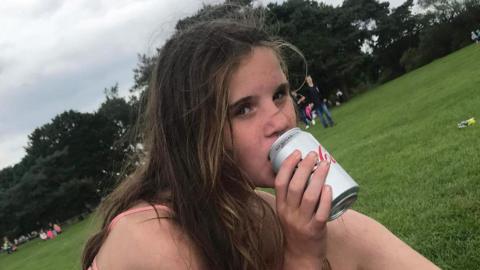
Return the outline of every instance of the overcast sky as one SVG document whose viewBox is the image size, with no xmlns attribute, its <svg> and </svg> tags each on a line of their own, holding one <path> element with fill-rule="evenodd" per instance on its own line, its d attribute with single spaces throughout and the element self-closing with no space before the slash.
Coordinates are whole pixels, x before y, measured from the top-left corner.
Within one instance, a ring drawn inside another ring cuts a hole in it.
<svg viewBox="0 0 480 270">
<path fill-rule="evenodd" d="M 178 19 L 192 15 L 205 3 L 220 3 L 220 0 L 54 0 L 0 0 L 0 169 L 18 163 L 25 154 L 24 148 L 27 144 L 28 136 L 34 129 L 47 123 L 58 114 L 70 109 L 82 112 L 94 112 L 104 99 L 103 89 L 112 86 L 118 81 L 121 94 L 126 95 L 133 82 L 133 70 L 137 63 L 137 53 L 151 54 L 171 34 Z M 400 5 L 404 0 L 390 0 L 392 7 Z M 325 0 L 329 4 L 336 5 L 341 4 L 342 0 Z M 264 0 L 258 2 L 265 3 L 272 1 Z"/>
</svg>

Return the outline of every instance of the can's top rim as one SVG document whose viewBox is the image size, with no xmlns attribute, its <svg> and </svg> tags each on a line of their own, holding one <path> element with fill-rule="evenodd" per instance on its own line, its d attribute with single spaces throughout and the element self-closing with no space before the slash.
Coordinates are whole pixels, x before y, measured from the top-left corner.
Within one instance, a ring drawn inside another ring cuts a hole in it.
<svg viewBox="0 0 480 270">
<path fill-rule="evenodd" d="M 277 147 L 279 143 L 280 143 L 287 137 L 293 133 L 297 133 L 301 131 L 301 129 L 297 127 L 290 129 L 285 132 L 279 137 L 277 138 L 270 148 L 269 154 L 268 158 L 269 156 L 270 161 L 273 161 L 273 156 L 276 152 L 275 150 Z"/>
</svg>

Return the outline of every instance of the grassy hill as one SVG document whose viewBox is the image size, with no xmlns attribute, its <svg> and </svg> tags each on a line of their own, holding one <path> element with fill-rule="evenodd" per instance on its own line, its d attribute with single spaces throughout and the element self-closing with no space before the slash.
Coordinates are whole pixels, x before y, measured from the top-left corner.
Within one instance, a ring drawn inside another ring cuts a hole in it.
<svg viewBox="0 0 480 270">
<path fill-rule="evenodd" d="M 377 219 L 392 231 L 444 269 L 477 269 L 480 264 L 478 253 L 480 249 L 480 62 L 480 46 L 474 44 L 368 92 L 333 110 L 333 117 L 339 124 L 331 129 L 317 129 L 313 132 L 316 136 L 360 185 L 359 200 L 354 208 Z M 479 123 L 464 129 L 458 129 L 456 123 L 474 116 Z"/>
<path fill-rule="evenodd" d="M 375 218 L 412 246 L 444 269 L 476 269 L 480 264 L 478 253 L 480 249 L 480 76 L 480 46 L 474 44 L 370 91 L 333 110 L 333 117 L 338 124 L 333 128 L 326 129 L 316 126 L 310 130 L 360 185 L 359 199 L 354 208 Z M 0 254 L 0 265 L 2 270 L 25 269 L 33 270 L 48 269 L 79 269 L 79 259 L 82 247 L 93 225 L 90 219 L 67 228 L 60 238 L 46 242 L 36 240 L 20 247 L 14 255 Z M 457 129 L 457 122 L 474 116 L 479 123 L 464 129 Z"/>
</svg>

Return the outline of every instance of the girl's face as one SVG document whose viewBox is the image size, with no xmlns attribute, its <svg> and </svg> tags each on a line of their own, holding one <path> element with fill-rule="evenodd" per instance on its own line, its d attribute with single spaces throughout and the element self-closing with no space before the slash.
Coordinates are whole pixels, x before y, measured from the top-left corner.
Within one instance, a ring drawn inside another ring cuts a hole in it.
<svg viewBox="0 0 480 270">
<path fill-rule="evenodd" d="M 239 67 L 233 75 L 229 85 L 229 114 L 231 121 L 233 135 L 226 131 L 227 148 L 234 152 L 239 166 L 244 170 L 257 186 L 268 187 L 273 187 L 275 175 L 268 157 L 269 151 L 272 144 L 282 133 L 296 126 L 296 116 L 294 106 L 289 94 L 289 86 L 286 77 L 281 68 L 280 63 L 275 53 L 272 49 L 264 47 L 257 47 L 241 62 Z"/>
</svg>

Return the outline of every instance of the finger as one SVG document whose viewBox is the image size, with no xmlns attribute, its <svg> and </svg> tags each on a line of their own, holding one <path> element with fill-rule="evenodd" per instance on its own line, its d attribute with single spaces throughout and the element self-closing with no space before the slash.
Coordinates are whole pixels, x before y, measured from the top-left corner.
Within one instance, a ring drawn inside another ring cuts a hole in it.
<svg viewBox="0 0 480 270">
<path fill-rule="evenodd" d="M 330 167 L 330 163 L 326 161 L 321 161 L 318 167 L 312 175 L 309 183 L 304 193 L 300 206 L 302 212 L 306 215 L 310 217 L 314 215 L 315 211 L 318 207 L 323 186 Z"/>
<path fill-rule="evenodd" d="M 306 184 L 309 178 L 313 171 L 313 169 L 318 159 L 318 154 L 312 150 L 298 165 L 298 167 L 294 173 L 293 177 L 290 181 L 287 191 L 287 195 L 286 201 L 288 205 L 295 208 L 299 206 L 305 190 Z"/>
<path fill-rule="evenodd" d="M 322 189 L 321 195 L 320 202 L 319 206 L 315 215 L 314 221 L 314 225 L 317 229 L 319 228 L 323 228 L 328 220 L 329 218 L 331 208 L 332 198 L 332 191 L 331 186 L 327 185 L 324 185 Z"/>
<path fill-rule="evenodd" d="M 296 167 L 299 162 L 301 158 L 301 152 L 298 150 L 296 150 L 286 158 L 283 162 L 276 176 L 275 181 L 275 187 L 276 199 L 278 203 L 278 201 L 285 202 L 287 193 L 288 185 Z"/>
</svg>

